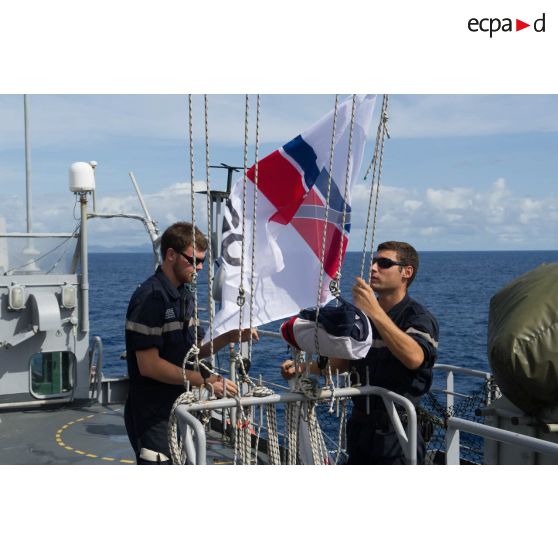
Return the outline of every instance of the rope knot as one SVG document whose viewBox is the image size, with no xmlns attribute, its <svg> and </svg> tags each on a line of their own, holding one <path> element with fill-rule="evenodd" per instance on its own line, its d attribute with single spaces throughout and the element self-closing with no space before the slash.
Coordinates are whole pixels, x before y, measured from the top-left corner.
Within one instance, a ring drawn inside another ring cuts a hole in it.
<svg viewBox="0 0 558 558">
<path fill-rule="evenodd" d="M 302 393 L 309 399 L 313 400 L 317 399 L 320 393 L 321 389 L 318 380 L 314 378 L 306 377 L 300 377 L 298 385 L 297 390 Z"/>
<path fill-rule="evenodd" d="M 251 395 L 255 397 L 266 397 L 274 394 L 273 390 L 265 386 L 257 386 L 252 389 L 252 390 L 250 394 Z"/>
</svg>

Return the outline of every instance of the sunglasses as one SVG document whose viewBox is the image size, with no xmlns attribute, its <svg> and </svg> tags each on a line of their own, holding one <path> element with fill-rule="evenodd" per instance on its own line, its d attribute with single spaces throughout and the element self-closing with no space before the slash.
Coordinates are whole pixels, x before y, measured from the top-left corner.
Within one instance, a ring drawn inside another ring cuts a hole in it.
<svg viewBox="0 0 558 558">
<path fill-rule="evenodd" d="M 389 258 L 385 257 L 374 257 L 372 260 L 373 265 L 375 263 L 377 264 L 379 268 L 384 269 L 388 269 L 395 265 L 403 267 L 407 265 L 407 264 L 395 261 Z"/>
<path fill-rule="evenodd" d="M 193 266 L 194 266 L 194 257 L 193 256 L 189 256 L 186 254 L 182 252 L 176 252 L 179 254 L 184 257 L 189 264 Z M 205 261 L 205 257 L 201 258 L 197 257 L 195 261 L 195 264 L 198 265 L 200 264 L 203 265 Z"/>
</svg>

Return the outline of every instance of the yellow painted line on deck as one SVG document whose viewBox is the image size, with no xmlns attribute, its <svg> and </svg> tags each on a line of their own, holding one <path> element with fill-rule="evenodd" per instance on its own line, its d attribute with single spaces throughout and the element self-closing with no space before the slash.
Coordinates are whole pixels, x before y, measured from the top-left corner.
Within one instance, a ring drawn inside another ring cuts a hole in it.
<svg viewBox="0 0 558 558">
<path fill-rule="evenodd" d="M 111 457 L 105 457 L 79 450 L 72 447 L 64 443 L 62 436 L 63 431 L 70 427 L 70 426 L 80 422 L 94 418 L 96 415 L 92 414 L 69 422 L 64 425 L 56 432 L 55 439 L 58 445 L 65 449 L 74 453 L 94 459 L 100 459 L 105 461 L 122 463 L 125 464 L 135 464 L 135 461 L 124 459 L 119 459 Z M 110 413 L 108 411 L 100 414 Z"/>
</svg>

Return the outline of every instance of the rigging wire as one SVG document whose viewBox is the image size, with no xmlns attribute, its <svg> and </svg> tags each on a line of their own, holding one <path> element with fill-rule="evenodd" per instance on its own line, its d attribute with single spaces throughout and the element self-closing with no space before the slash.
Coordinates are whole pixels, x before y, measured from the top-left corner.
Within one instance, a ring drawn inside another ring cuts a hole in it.
<svg viewBox="0 0 558 558">
<path fill-rule="evenodd" d="M 206 177 L 207 199 L 208 246 L 208 299 L 209 326 L 210 350 L 210 361 L 214 365 L 214 338 L 213 323 L 215 307 L 212 294 L 214 277 L 212 243 L 212 216 L 210 180 L 209 133 L 209 117 L 208 96 L 204 94 L 204 113 L 205 135 L 205 155 Z"/>
<path fill-rule="evenodd" d="M 373 157 L 364 175 L 363 180 L 367 179 L 371 170 L 373 169 L 373 171 L 370 188 L 369 200 L 367 214 L 366 212 L 367 218 L 363 243 L 360 270 L 360 277 L 364 277 L 364 271 L 368 241 L 368 236 L 370 225 L 370 217 L 372 208 L 372 204 L 374 196 L 374 188 L 375 184 L 378 155 L 382 127 L 381 116 L 378 124 Z M 385 95 L 382 102 L 382 114 L 385 101 Z"/>
<path fill-rule="evenodd" d="M 194 341 L 193 350 L 194 360 L 194 370 L 199 370 L 199 358 L 198 356 L 199 350 L 197 346 L 198 342 L 198 308 L 197 285 L 196 237 L 195 214 L 194 179 L 194 153 L 193 130 L 192 99 L 192 95 L 188 94 L 188 104 L 189 116 L 188 120 L 189 140 L 190 172 L 191 197 L 192 231 L 193 265 L 194 269 L 192 275 L 191 289 L 194 297 Z"/>
<path fill-rule="evenodd" d="M 244 276 L 244 261 L 245 257 L 246 233 L 245 229 L 246 217 L 246 202 L 247 180 L 248 139 L 249 109 L 249 95 L 245 94 L 245 99 L 244 140 L 243 181 L 242 212 L 242 235 L 241 250 L 240 273 L 240 278 L 237 301 L 239 308 L 239 327 L 238 332 L 239 354 L 241 349 L 242 339 L 243 307 L 245 303 Z"/>
<path fill-rule="evenodd" d="M 259 138 L 260 140 L 260 109 L 261 111 L 260 95 L 258 94 L 256 98 L 256 132 L 254 178 L 254 194 L 253 207 L 252 230 L 252 257 L 251 264 L 250 287 L 250 309 L 249 326 L 250 334 L 248 344 L 248 357 L 251 362 L 252 356 L 252 351 L 253 341 L 251 332 L 253 325 L 253 310 L 254 288 L 255 255 L 256 245 L 257 217 L 258 182 Z"/>
<path fill-rule="evenodd" d="M 315 345 L 316 353 L 319 354 L 318 325 L 318 320 L 320 308 L 323 283 L 325 250 L 327 235 L 327 227 L 331 189 L 333 161 L 334 156 L 336 128 L 339 100 L 339 95 L 335 95 L 335 99 L 333 119 L 328 171 L 328 181 L 323 229 L 322 242 L 320 256 L 320 270 L 317 295 L 316 307 L 315 330 Z"/>
<path fill-rule="evenodd" d="M 338 260 L 338 267 L 335 278 L 335 284 L 332 280 L 330 287 L 331 292 L 337 297 L 339 297 L 341 293 L 341 288 L 340 288 L 344 238 L 344 232 L 346 220 L 347 206 L 347 195 L 349 187 L 352 162 L 352 145 L 355 117 L 356 94 L 352 96 L 351 114 L 348 149 L 344 191 L 341 233 Z"/>
<path fill-rule="evenodd" d="M 383 160 L 385 140 L 386 134 L 389 139 L 389 136 L 387 130 L 388 112 L 387 114 L 389 95 L 384 95 L 381 118 L 380 125 L 381 126 L 380 153 L 378 169 L 374 214 L 372 229 L 370 248 L 370 253 L 373 254 L 375 232 L 377 223 L 377 219 L 379 196 L 381 180 Z M 372 257 L 370 260 L 368 278 L 368 284 L 371 280 L 372 270 Z"/>
</svg>

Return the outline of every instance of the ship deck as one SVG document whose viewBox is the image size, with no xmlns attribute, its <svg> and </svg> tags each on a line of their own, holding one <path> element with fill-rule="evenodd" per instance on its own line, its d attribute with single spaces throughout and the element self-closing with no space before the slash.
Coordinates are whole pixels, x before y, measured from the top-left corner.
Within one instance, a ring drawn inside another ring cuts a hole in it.
<svg viewBox="0 0 558 558">
<path fill-rule="evenodd" d="M 129 442 L 124 424 L 122 404 L 105 406 L 85 401 L 70 404 L 21 410 L 3 410 L 0 414 L 0 465 L 128 465 L 135 464 L 135 457 Z M 207 464 L 233 464 L 234 454 L 233 448 L 224 443 L 221 434 L 212 430 L 207 435 Z M 260 452 L 258 462 L 265 462 L 266 456 Z"/>
</svg>

